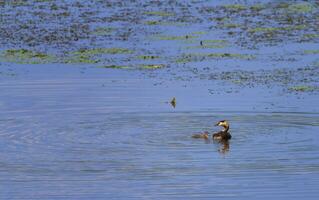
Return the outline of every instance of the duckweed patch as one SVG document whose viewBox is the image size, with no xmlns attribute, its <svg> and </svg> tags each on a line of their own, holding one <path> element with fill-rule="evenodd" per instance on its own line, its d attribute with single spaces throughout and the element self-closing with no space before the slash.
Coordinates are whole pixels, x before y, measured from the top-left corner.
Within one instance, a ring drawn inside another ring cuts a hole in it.
<svg viewBox="0 0 319 200">
<path fill-rule="evenodd" d="M 239 4 L 231 4 L 227 5 L 222 6 L 226 9 L 234 11 L 239 11 L 244 10 L 247 8 L 243 5 Z"/>
<path fill-rule="evenodd" d="M 73 53 L 73 54 L 78 55 L 90 55 L 107 54 L 129 54 L 133 53 L 133 51 L 128 49 L 122 48 L 97 48 L 95 49 L 84 49 L 74 52 Z"/>
<path fill-rule="evenodd" d="M 87 55 L 74 55 L 69 57 L 64 60 L 64 63 L 69 64 L 77 64 L 75 63 L 84 64 L 94 64 L 100 62 L 100 60 L 93 59 L 91 56 Z"/>
<path fill-rule="evenodd" d="M 192 32 L 192 35 L 204 35 L 208 33 L 204 31 L 195 31 L 197 32 Z"/>
<path fill-rule="evenodd" d="M 297 25 L 299 26 L 294 26 L 278 27 L 260 27 L 254 28 L 249 30 L 249 32 L 253 33 L 266 32 L 270 33 L 272 32 L 283 31 L 300 30 L 304 29 L 307 27 L 304 25 Z"/>
<path fill-rule="evenodd" d="M 167 12 L 159 11 L 148 11 L 143 13 L 146 15 L 160 16 L 165 17 L 169 16 L 173 16 L 176 14 Z"/>
<path fill-rule="evenodd" d="M 215 44 L 217 45 L 201 44 L 203 45 L 191 46 L 185 48 L 188 49 L 215 49 L 224 48 L 228 45 L 224 45 L 220 44 L 221 45 Z"/>
<path fill-rule="evenodd" d="M 100 66 L 99 68 L 116 69 L 129 69 L 131 68 L 127 66 L 115 65 L 104 65 L 106 66 Z"/>
<path fill-rule="evenodd" d="M 299 92 L 311 92 L 316 90 L 317 88 L 313 86 L 301 85 L 300 86 L 296 86 L 292 87 L 289 88 L 290 91 Z"/>
<path fill-rule="evenodd" d="M 303 38 L 308 39 L 310 39 L 319 38 L 319 34 L 305 34 L 304 33 Z"/>
<path fill-rule="evenodd" d="M 22 64 L 39 64 L 48 63 L 54 61 L 54 57 L 50 55 L 48 55 L 44 53 L 37 52 L 25 49 L 8 49 L 10 50 L 5 50 L 5 51 L 1 53 L 1 56 L 4 61 L 17 63 Z"/>
<path fill-rule="evenodd" d="M 161 64 L 155 65 L 157 64 L 151 64 L 149 65 L 140 65 L 140 68 L 143 69 L 154 69 L 152 70 L 156 69 L 160 69 L 165 67 L 165 65 Z"/>
<path fill-rule="evenodd" d="M 149 55 L 141 55 L 136 57 L 139 59 L 144 60 L 151 60 L 161 58 L 159 56 Z"/>
<path fill-rule="evenodd" d="M 179 22 L 165 21 L 149 20 L 150 21 L 145 21 L 144 24 L 151 26 L 159 25 L 164 26 L 177 26 L 175 27 L 184 26 L 187 24 Z"/>
<path fill-rule="evenodd" d="M 198 38 L 198 36 L 190 35 L 186 35 L 182 36 L 156 36 L 155 39 L 160 40 L 186 40 Z"/>
<path fill-rule="evenodd" d="M 174 61 L 177 63 L 181 63 L 196 62 L 201 61 L 207 59 L 243 59 L 248 60 L 255 59 L 255 56 L 246 54 L 242 54 L 224 53 L 211 53 L 207 54 L 201 53 L 203 54 L 188 54 L 184 55 Z"/>
<path fill-rule="evenodd" d="M 90 32 L 95 35 L 101 36 L 106 35 L 108 35 L 112 33 L 114 29 L 109 27 L 100 27 L 96 28 L 94 31 Z"/>
<path fill-rule="evenodd" d="M 218 22 L 223 22 L 228 21 L 231 19 L 228 17 L 216 17 L 214 18 L 211 19 Z"/>
<path fill-rule="evenodd" d="M 229 23 L 221 25 L 225 28 L 230 28 L 228 29 L 237 28 L 241 27 L 241 24 L 236 24 Z"/>
<path fill-rule="evenodd" d="M 147 25 L 161 25 L 164 23 L 160 21 L 156 21 L 152 20 L 154 21 L 149 21 L 143 22 Z"/>
<path fill-rule="evenodd" d="M 289 12 L 303 13 L 307 13 L 311 12 L 315 9 L 314 5 L 310 4 L 312 3 L 302 2 L 304 3 L 300 3 L 289 5 L 287 8 Z"/>
<path fill-rule="evenodd" d="M 305 49 L 304 54 L 319 54 L 319 50 L 306 50 Z"/>
<path fill-rule="evenodd" d="M 207 57 L 214 58 L 228 58 L 243 59 L 254 59 L 255 57 L 256 56 L 245 54 L 240 54 L 224 53 L 210 53 L 212 54 L 208 54 Z"/>
<path fill-rule="evenodd" d="M 265 9 L 265 5 L 261 4 L 257 4 L 253 5 L 249 8 L 253 11 L 254 11 L 258 12 L 264 9 Z"/>
</svg>

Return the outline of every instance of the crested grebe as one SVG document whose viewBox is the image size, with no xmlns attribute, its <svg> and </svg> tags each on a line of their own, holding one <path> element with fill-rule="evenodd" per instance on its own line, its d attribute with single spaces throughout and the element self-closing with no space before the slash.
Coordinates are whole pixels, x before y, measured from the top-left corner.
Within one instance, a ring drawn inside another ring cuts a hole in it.
<svg viewBox="0 0 319 200">
<path fill-rule="evenodd" d="M 209 139 L 209 132 L 205 131 L 204 133 L 194 134 L 193 133 L 192 138 L 201 138 L 207 140 Z"/>
<path fill-rule="evenodd" d="M 224 129 L 218 132 L 213 134 L 212 136 L 213 140 L 226 141 L 230 140 L 232 136 L 231 135 L 228 131 L 229 129 L 229 125 L 228 121 L 224 120 L 222 120 L 215 124 L 215 126 L 222 126 Z"/>
</svg>

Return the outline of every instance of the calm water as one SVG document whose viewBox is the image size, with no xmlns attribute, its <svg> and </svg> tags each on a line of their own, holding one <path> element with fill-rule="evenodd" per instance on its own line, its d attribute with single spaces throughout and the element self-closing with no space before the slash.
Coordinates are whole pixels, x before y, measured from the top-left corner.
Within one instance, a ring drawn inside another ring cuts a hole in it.
<svg viewBox="0 0 319 200">
<path fill-rule="evenodd" d="M 318 46 L 319 38 L 318 23 L 319 5 L 317 1 L 236 1 L 232 0 L 218 1 L 125 1 L 68 0 L 46 1 L 0 1 L 0 199 L 204 199 L 318 199 L 319 173 L 319 73 Z M 213 124 L 222 119 L 230 120 L 232 139 L 228 144 L 192 139 L 191 135 L 200 131 L 219 131 Z M 178 100 L 175 109 L 168 102 L 174 97 Z"/>
<path fill-rule="evenodd" d="M 169 89 L 151 87 L 149 82 L 130 79 L 124 81 L 113 78 L 112 80 L 94 79 L 43 80 L 33 81 L 18 80 L 1 84 L 0 149 L 1 199 L 83 199 L 106 198 L 169 199 L 228 198 L 241 199 L 252 197 L 267 199 L 271 197 L 293 199 L 314 199 L 318 198 L 319 168 L 319 139 L 317 134 L 319 129 L 319 114 L 315 112 L 278 112 L 248 109 L 241 103 L 243 111 L 221 111 L 214 101 L 224 102 L 208 96 L 212 104 L 187 106 L 179 105 L 174 109 L 165 103 L 165 93 Z M 219 130 L 212 124 L 222 118 L 230 121 L 233 138 L 229 144 L 228 152 L 222 144 L 192 139 L 191 134 L 198 131 L 207 130 L 215 131 Z M 187 93 L 187 89 L 173 88 L 181 93 Z M 224 101 L 225 110 L 230 103 Z"/>
</svg>

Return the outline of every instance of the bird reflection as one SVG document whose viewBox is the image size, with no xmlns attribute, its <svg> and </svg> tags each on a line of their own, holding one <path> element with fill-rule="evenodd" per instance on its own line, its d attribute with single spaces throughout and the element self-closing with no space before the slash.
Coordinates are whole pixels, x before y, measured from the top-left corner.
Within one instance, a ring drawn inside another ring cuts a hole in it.
<svg viewBox="0 0 319 200">
<path fill-rule="evenodd" d="M 218 151 L 222 154 L 227 154 L 229 152 L 230 146 L 229 141 L 221 141 L 219 142 L 220 146 Z"/>
</svg>

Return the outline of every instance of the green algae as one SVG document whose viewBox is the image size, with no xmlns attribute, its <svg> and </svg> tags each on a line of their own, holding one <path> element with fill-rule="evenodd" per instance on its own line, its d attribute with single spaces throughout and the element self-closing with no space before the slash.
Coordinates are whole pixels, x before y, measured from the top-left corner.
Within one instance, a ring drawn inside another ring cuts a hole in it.
<svg viewBox="0 0 319 200">
<path fill-rule="evenodd" d="M 319 54 L 319 50 L 304 50 L 304 54 Z"/>
<path fill-rule="evenodd" d="M 209 43 L 207 44 L 220 44 L 218 43 L 222 44 L 225 44 L 230 43 L 226 40 L 216 40 L 212 39 L 210 40 L 203 40 L 201 41 L 205 44 Z"/>
<path fill-rule="evenodd" d="M 282 29 L 279 27 L 258 27 L 256 28 L 251 29 L 248 31 L 254 33 L 259 32 L 272 32 L 277 31 Z"/>
<path fill-rule="evenodd" d="M 301 85 L 299 86 L 294 86 L 289 88 L 290 91 L 301 92 L 311 92 L 316 90 L 317 88 L 313 86 Z"/>
<path fill-rule="evenodd" d="M 319 34 L 305 34 L 304 33 L 303 38 L 308 39 L 310 39 L 319 38 Z"/>
<path fill-rule="evenodd" d="M 176 14 L 167 12 L 159 11 L 148 11 L 143 13 L 146 15 L 161 16 L 163 17 L 168 16 L 173 16 Z"/>
<path fill-rule="evenodd" d="M 193 46 L 185 47 L 187 49 L 217 49 L 224 48 L 227 46 L 225 45 L 210 45 L 205 44 L 201 45 Z"/>
<path fill-rule="evenodd" d="M 99 68 L 116 69 L 129 69 L 131 68 L 127 66 L 115 65 L 106 65 L 104 66 L 99 66 Z"/>
<path fill-rule="evenodd" d="M 251 33 L 255 33 L 266 32 L 270 33 L 280 31 L 284 31 L 301 30 L 307 28 L 307 26 L 305 25 L 297 25 L 295 26 L 278 27 L 261 27 L 253 28 L 248 31 Z"/>
<path fill-rule="evenodd" d="M 179 26 L 184 26 L 187 24 L 179 22 L 167 21 L 166 21 L 150 20 L 149 21 L 145 21 L 144 24 L 151 26 L 157 26 L 155 25 L 166 26 L 176 26 L 181 27 Z"/>
<path fill-rule="evenodd" d="M 156 69 L 160 69 L 165 67 L 165 65 L 159 64 L 155 65 L 157 64 L 151 64 L 149 65 L 140 65 L 140 68 L 143 69 L 152 69 L 152 70 Z"/>
<path fill-rule="evenodd" d="M 222 6 L 226 9 L 234 11 L 239 11 L 244 10 L 247 8 L 243 5 L 239 4 L 231 4 L 227 5 Z"/>
<path fill-rule="evenodd" d="M 161 58 L 159 56 L 149 55 L 141 55 L 136 57 L 139 59 L 144 60 L 151 60 Z"/>
<path fill-rule="evenodd" d="M 312 12 L 315 8 L 312 4 L 305 2 L 301 3 L 300 3 L 289 5 L 287 8 L 288 12 L 301 13 L 307 13 Z"/>
<path fill-rule="evenodd" d="M 159 21 L 157 21 L 151 20 L 153 21 L 149 21 L 143 22 L 147 25 L 163 25 L 163 22 Z"/>
<path fill-rule="evenodd" d="M 54 61 L 54 57 L 50 55 L 43 53 L 33 51 L 25 49 L 11 49 L 3 51 L 0 56 L 4 61 L 22 64 L 39 64 L 48 63 Z"/>
<path fill-rule="evenodd" d="M 185 40 L 198 38 L 198 36 L 190 35 L 185 35 L 181 36 L 156 36 L 155 39 L 160 40 Z"/>
<path fill-rule="evenodd" d="M 291 5 L 289 3 L 285 2 L 278 2 L 280 3 L 276 4 L 275 8 L 278 9 L 286 9 Z"/>
<path fill-rule="evenodd" d="M 27 1 L 21 0 L 16 0 L 14 1 L 8 1 L 7 3 L 8 5 L 17 6 L 24 6 L 29 5 Z M 1 1 L 0 4 L 1 6 L 1 3 L 5 4 L 6 3 L 4 0 L 2 3 Z"/>
<path fill-rule="evenodd" d="M 212 19 L 215 21 L 220 22 L 230 21 L 229 20 L 231 19 L 228 17 L 216 17 Z"/>
<path fill-rule="evenodd" d="M 91 55 L 108 54 L 129 54 L 133 53 L 133 51 L 128 49 L 122 48 L 96 48 L 94 49 L 84 49 L 74 52 L 73 53 L 73 54 L 78 55 Z"/>
<path fill-rule="evenodd" d="M 226 58 L 241 59 L 248 59 L 248 60 L 256 58 L 254 57 L 256 56 L 245 54 L 240 54 L 224 53 L 210 53 L 212 54 L 207 54 L 207 57 L 212 58 Z"/>
<path fill-rule="evenodd" d="M 187 54 L 180 57 L 175 60 L 176 63 L 184 63 L 200 61 L 206 59 L 241 59 L 248 60 L 255 59 L 255 56 L 246 54 L 242 54 L 224 53 L 210 53 L 208 54 L 202 53 L 200 54 Z"/>
<path fill-rule="evenodd" d="M 91 32 L 92 34 L 100 36 L 107 35 L 111 34 L 112 33 L 114 29 L 109 27 L 99 27 L 95 29 L 93 29 L 95 30 Z"/>
<path fill-rule="evenodd" d="M 99 62 L 99 60 L 92 59 L 90 56 L 86 55 L 74 55 L 70 57 L 69 57 L 63 61 L 65 62 L 63 63 L 70 64 L 80 63 L 85 64 L 95 64 Z"/>
<path fill-rule="evenodd" d="M 191 35 L 204 35 L 208 33 L 204 31 L 196 31 L 191 33 L 193 34 Z"/>
<path fill-rule="evenodd" d="M 253 5 L 249 8 L 253 11 L 254 11 L 258 12 L 266 8 L 265 5 L 261 4 L 256 4 L 254 5 Z"/>
<path fill-rule="evenodd" d="M 238 28 L 242 26 L 243 25 L 238 24 L 229 23 L 221 25 L 226 28 Z"/>
</svg>

